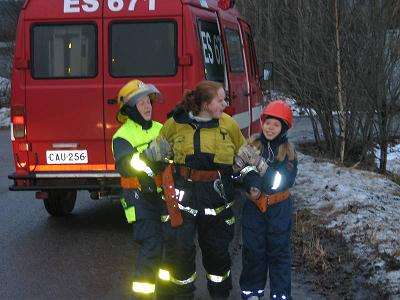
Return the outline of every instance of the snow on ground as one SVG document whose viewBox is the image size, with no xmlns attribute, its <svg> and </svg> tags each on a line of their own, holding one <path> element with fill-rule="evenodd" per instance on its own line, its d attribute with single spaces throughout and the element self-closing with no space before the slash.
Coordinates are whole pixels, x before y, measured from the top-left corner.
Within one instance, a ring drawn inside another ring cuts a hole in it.
<svg viewBox="0 0 400 300">
<path fill-rule="evenodd" d="M 400 293 L 400 187 L 386 178 L 375 173 L 347 168 L 339 167 L 331 163 L 321 162 L 316 162 L 314 158 L 299 153 L 299 172 L 293 192 L 295 198 L 299 199 L 296 205 L 300 208 L 307 208 L 324 219 L 326 227 L 335 230 L 343 235 L 356 258 L 360 261 L 364 274 L 369 274 L 368 283 L 379 286 L 393 296 Z"/>
<path fill-rule="evenodd" d="M 10 109 L 2 106 L 4 106 L 6 102 L 6 98 L 8 93 L 9 93 L 10 87 L 10 80 L 6 78 L 0 76 L 0 128 L 3 127 L 8 127 L 10 124 Z"/>
<path fill-rule="evenodd" d="M 10 88 L 10 80 L 6 78 L 0 76 L 0 108 L 6 105 L 7 95 L 9 94 Z"/>
<path fill-rule="evenodd" d="M 8 108 L 0 108 L 0 128 L 3 127 L 9 127 L 10 125 L 10 109 Z"/>
<path fill-rule="evenodd" d="M 396 144 L 398 145 L 393 145 L 388 147 L 387 164 L 387 170 L 393 173 L 398 174 L 400 175 L 400 144 Z M 375 149 L 376 164 L 379 165 L 380 150 L 379 148 Z"/>
<path fill-rule="evenodd" d="M 5 91 L 9 86 L 10 84 L 10 80 L 6 78 L 0 76 L 0 94 L 1 96 L 1 92 Z"/>
</svg>

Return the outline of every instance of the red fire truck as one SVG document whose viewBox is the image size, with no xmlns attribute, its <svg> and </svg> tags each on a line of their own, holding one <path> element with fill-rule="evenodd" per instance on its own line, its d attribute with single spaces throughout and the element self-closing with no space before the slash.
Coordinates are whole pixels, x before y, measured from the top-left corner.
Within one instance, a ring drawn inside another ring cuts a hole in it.
<svg viewBox="0 0 400 300">
<path fill-rule="evenodd" d="M 155 104 L 155 119 L 165 122 L 167 112 L 173 109 L 186 89 L 192 88 L 200 81 L 205 79 L 223 82 L 232 102 L 226 111 L 235 118 L 246 135 L 257 129 L 262 97 L 258 68 L 250 27 L 240 16 L 234 7 L 234 0 L 27 0 L 20 14 L 17 32 L 12 80 L 11 135 L 16 171 L 8 177 L 14 181 L 9 190 L 19 191 L 36 190 L 36 198 L 44 200 L 45 207 L 51 215 L 60 216 L 72 212 L 78 190 L 88 190 L 93 199 L 118 193 L 120 176 L 116 173 L 111 148 L 111 138 L 119 125 L 116 121 L 117 105 L 116 96 L 118 91 L 129 79 L 136 78 L 155 84 L 163 95 L 163 101 Z"/>
</svg>

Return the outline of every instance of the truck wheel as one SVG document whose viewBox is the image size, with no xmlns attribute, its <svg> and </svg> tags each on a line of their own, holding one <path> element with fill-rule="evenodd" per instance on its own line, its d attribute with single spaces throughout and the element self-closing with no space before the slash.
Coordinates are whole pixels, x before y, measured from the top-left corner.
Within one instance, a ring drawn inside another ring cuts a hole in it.
<svg viewBox="0 0 400 300">
<path fill-rule="evenodd" d="M 44 205 L 48 213 L 53 216 L 58 217 L 65 216 L 72 212 L 75 205 L 76 200 L 77 192 L 76 190 L 53 190 L 48 192 L 48 198 L 43 200 L 44 201 Z"/>
</svg>

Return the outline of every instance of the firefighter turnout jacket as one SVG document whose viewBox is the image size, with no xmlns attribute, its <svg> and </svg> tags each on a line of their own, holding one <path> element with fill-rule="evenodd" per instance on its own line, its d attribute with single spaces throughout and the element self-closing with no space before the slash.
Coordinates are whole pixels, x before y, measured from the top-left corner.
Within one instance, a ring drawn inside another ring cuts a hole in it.
<svg viewBox="0 0 400 300">
<path fill-rule="evenodd" d="M 193 296 L 196 273 L 195 263 L 196 249 L 193 237 L 197 236 L 203 259 L 203 263 L 206 273 L 208 290 L 212 298 L 227 298 L 232 287 L 231 276 L 231 260 L 229 254 L 229 245 L 233 237 L 234 227 L 234 217 L 231 207 L 233 203 L 233 188 L 231 176 L 234 156 L 245 142 L 244 138 L 236 121 L 225 113 L 219 119 L 201 120 L 178 108 L 161 130 L 160 135 L 166 138 L 172 147 L 174 153 L 175 173 L 175 188 L 179 193 L 178 199 L 183 219 L 182 225 L 173 229 L 168 221 L 168 214 L 163 222 L 165 246 L 166 250 L 159 276 L 160 280 L 160 294 L 180 296 Z"/>
<path fill-rule="evenodd" d="M 168 119 L 164 125 L 160 133 L 173 145 L 174 159 L 175 164 L 184 165 L 190 169 L 207 170 L 230 170 L 233 163 L 234 156 L 245 142 L 245 140 L 235 120 L 227 114 L 223 113 L 220 119 L 213 119 L 207 122 L 198 122 L 190 117 L 186 112 L 180 110 L 175 113 L 173 118 Z"/>
<path fill-rule="evenodd" d="M 125 122 L 113 136 L 112 149 L 116 164 L 116 168 L 121 176 L 121 185 L 123 189 L 123 195 L 121 202 L 128 222 L 133 224 L 133 238 L 140 246 L 136 258 L 133 273 L 132 290 L 138 297 L 142 295 L 154 295 L 156 287 L 156 279 L 159 265 L 162 254 L 162 231 L 160 219 L 160 214 L 162 203 L 161 197 L 158 193 L 157 184 L 157 177 L 150 176 L 144 171 L 135 170 L 133 163 L 138 162 L 142 167 L 146 163 L 140 159 L 139 154 L 146 149 L 151 142 L 157 137 L 162 126 L 159 122 L 152 121 L 150 128 L 145 129 L 139 124 L 128 118 Z M 156 172 L 152 166 L 152 171 Z"/>
</svg>

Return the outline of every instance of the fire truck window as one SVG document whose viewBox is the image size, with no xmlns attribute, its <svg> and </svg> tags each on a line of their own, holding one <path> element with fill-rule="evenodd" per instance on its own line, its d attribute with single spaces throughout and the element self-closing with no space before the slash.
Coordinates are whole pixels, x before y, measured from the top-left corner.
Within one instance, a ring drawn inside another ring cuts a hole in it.
<svg viewBox="0 0 400 300">
<path fill-rule="evenodd" d="M 257 69 L 256 55 L 255 54 L 254 43 L 252 37 L 249 33 L 246 33 L 246 36 L 249 47 L 250 65 L 250 72 L 252 77 L 254 78 L 256 77 Z"/>
<path fill-rule="evenodd" d="M 199 20 L 198 22 L 199 38 L 203 55 L 205 70 L 205 75 L 207 80 L 218 81 L 224 84 L 225 72 L 225 67 L 224 50 L 219 31 L 218 26 L 216 23 Z"/>
<path fill-rule="evenodd" d="M 110 74 L 114 77 L 151 76 L 172 76 L 176 74 L 177 70 L 177 36 L 176 23 L 163 21 L 161 22 L 153 22 L 115 23 L 111 25 L 111 42 L 110 65 Z"/>
<path fill-rule="evenodd" d="M 88 24 L 72 25 L 64 25 L 58 24 L 56 25 L 38 25 L 32 28 L 32 71 L 32 77 L 36 79 L 55 78 L 86 78 L 95 77 L 97 73 L 97 30 L 95 25 Z"/>
<path fill-rule="evenodd" d="M 236 30 L 229 29 L 225 29 L 226 39 L 227 39 L 228 51 L 231 72 L 235 73 L 239 73 L 244 71 L 244 66 L 242 49 L 242 45 L 239 34 Z"/>
</svg>

